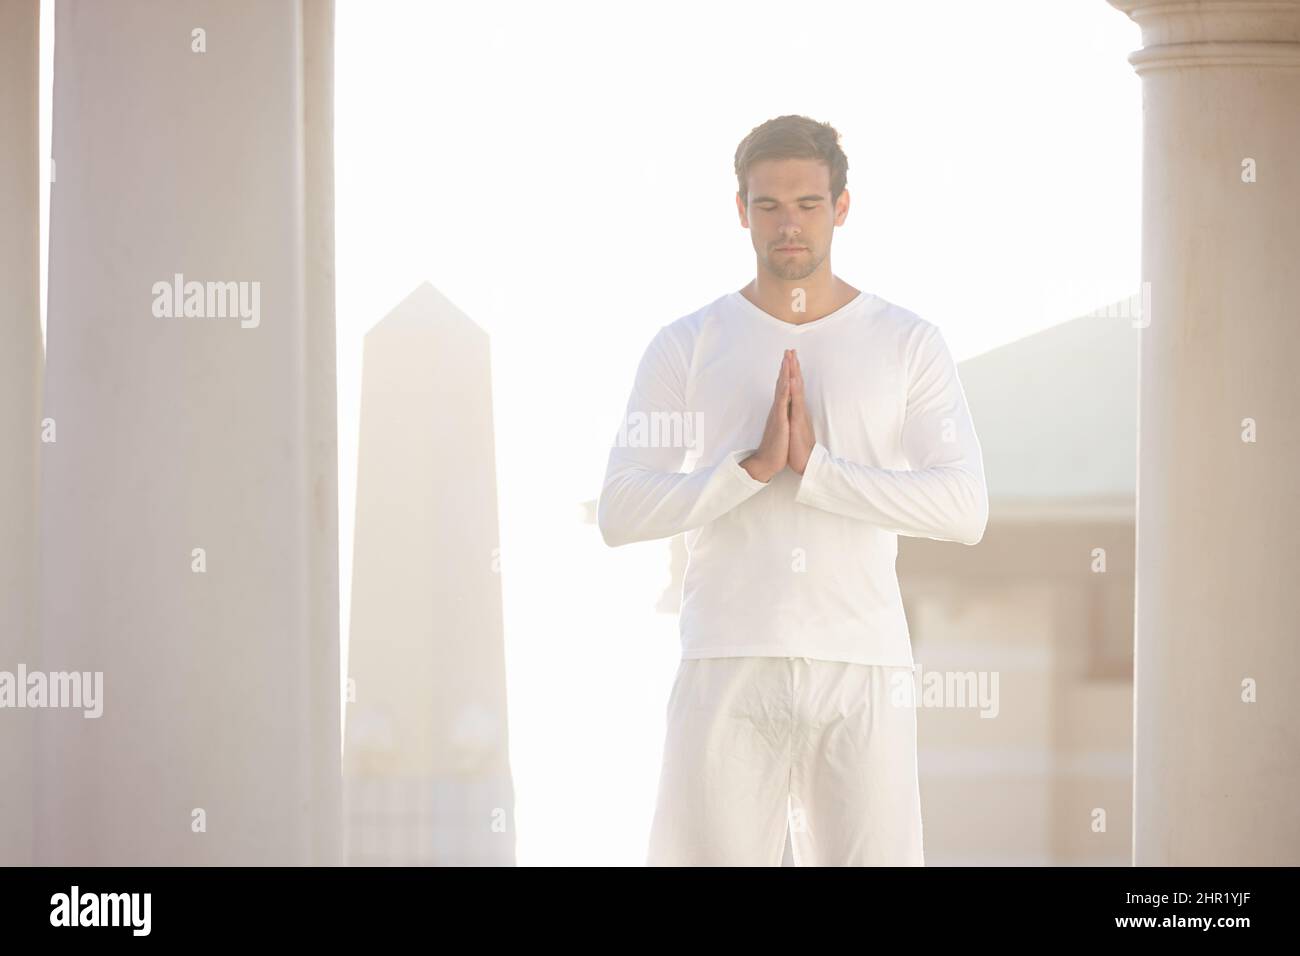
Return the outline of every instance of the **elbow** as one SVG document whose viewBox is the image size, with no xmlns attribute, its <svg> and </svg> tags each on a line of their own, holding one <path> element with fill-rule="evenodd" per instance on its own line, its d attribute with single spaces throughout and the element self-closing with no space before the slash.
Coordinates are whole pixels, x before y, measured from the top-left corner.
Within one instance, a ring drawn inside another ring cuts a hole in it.
<svg viewBox="0 0 1300 956">
<path fill-rule="evenodd" d="M 961 543 L 970 546 L 976 545 L 982 540 L 987 526 L 989 515 L 989 505 L 986 491 L 981 486 L 977 491 L 974 503 L 967 511 L 965 519 L 962 524 L 961 535 L 958 539 Z"/>
<path fill-rule="evenodd" d="M 629 543 L 632 539 L 625 529 L 619 524 L 608 505 L 608 498 L 603 492 L 597 503 L 597 523 L 602 539 L 607 546 L 613 548 Z"/>
<path fill-rule="evenodd" d="M 600 529 L 601 535 L 604 542 L 609 548 L 615 548 L 623 545 L 629 543 L 630 539 L 623 536 L 605 523 L 600 523 Z"/>
<path fill-rule="evenodd" d="M 986 525 L 986 521 L 971 521 L 963 531 L 962 536 L 957 540 L 962 544 L 972 546 L 979 544 L 983 537 Z"/>
<path fill-rule="evenodd" d="M 597 500 L 597 523 L 602 539 L 607 546 L 613 548 L 649 539 L 648 526 L 641 514 L 639 498 L 627 484 L 623 475 L 616 475 L 607 479 Z"/>
<path fill-rule="evenodd" d="M 964 489 L 954 510 L 953 520 L 948 529 L 948 540 L 970 546 L 977 545 L 982 539 L 987 526 L 989 515 L 989 505 L 986 487 L 977 475 L 967 472 L 965 476 Z"/>
</svg>

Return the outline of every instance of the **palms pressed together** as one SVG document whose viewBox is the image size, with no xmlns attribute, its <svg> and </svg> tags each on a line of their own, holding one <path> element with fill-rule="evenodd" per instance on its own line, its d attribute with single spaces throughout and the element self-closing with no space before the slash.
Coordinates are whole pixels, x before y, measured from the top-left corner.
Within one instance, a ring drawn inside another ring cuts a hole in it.
<svg viewBox="0 0 1300 956">
<path fill-rule="evenodd" d="M 787 465 L 798 474 L 803 474 L 815 443 L 815 435 L 805 399 L 805 388 L 796 350 L 787 348 L 784 353 L 775 388 L 774 398 L 759 449 L 741 464 L 752 476 L 761 481 L 767 481 Z"/>
</svg>

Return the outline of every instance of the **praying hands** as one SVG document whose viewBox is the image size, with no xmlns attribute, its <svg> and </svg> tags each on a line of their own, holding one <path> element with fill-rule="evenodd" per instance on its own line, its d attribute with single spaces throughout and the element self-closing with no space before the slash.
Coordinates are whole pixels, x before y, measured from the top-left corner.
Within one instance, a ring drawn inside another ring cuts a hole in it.
<svg viewBox="0 0 1300 956">
<path fill-rule="evenodd" d="M 804 383 L 796 351 L 788 348 L 784 353 L 775 388 L 774 398 L 765 427 L 759 449 L 741 463 L 748 473 L 757 480 L 767 482 L 787 465 L 798 474 L 803 474 L 815 442 L 815 435 L 805 399 Z"/>
</svg>

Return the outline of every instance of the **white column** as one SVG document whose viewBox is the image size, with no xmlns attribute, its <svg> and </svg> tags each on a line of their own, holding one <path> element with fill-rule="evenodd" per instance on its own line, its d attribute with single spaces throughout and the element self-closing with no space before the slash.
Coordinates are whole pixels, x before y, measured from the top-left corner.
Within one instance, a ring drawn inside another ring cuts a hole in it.
<svg viewBox="0 0 1300 956">
<path fill-rule="evenodd" d="M 113 4 L 59 2 L 56 9 L 53 152 L 58 171 L 52 199 L 46 414 L 56 421 L 57 441 L 42 448 L 42 661 L 46 671 L 102 672 L 102 716 L 86 718 L 84 708 L 47 708 L 38 715 L 37 860 L 47 864 L 331 864 L 341 862 L 341 787 L 338 647 L 332 204 L 332 3 L 316 0 L 168 3 L 116 0 Z"/>
<path fill-rule="evenodd" d="M 38 438 L 42 357 L 39 292 L 39 193 L 38 126 L 39 0 L 14 0 L 0 4 L 0 391 L 0 681 L 36 661 L 36 522 Z M 5 781 L 0 786 L 0 866 L 32 863 L 32 712 L 0 703 L 0 763 Z"/>
<path fill-rule="evenodd" d="M 501 581 L 489 340 L 484 331 L 425 282 L 366 334 L 363 369 L 352 608 L 348 661 L 355 702 L 349 702 L 344 767 L 347 797 L 347 858 L 353 864 L 511 865 L 515 862 L 514 799 L 509 764 Z"/>
<path fill-rule="evenodd" d="M 1297 420 L 1297 365 L 1300 353 L 1300 2 L 1190 2 L 1109 0 L 1142 27 L 1143 48 L 1129 57 L 1142 80 L 1145 129 L 1143 175 L 1143 279 L 1150 283 L 1151 314 L 1141 340 L 1137 563 L 1134 862 L 1138 865 L 1294 865 L 1300 862 L 1300 693 L 1300 425 Z"/>
</svg>

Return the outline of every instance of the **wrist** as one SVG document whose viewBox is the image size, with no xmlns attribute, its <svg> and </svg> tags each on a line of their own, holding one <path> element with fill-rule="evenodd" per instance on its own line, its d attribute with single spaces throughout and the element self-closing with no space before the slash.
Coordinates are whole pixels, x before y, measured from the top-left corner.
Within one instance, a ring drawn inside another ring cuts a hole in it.
<svg viewBox="0 0 1300 956">
<path fill-rule="evenodd" d="M 773 477 L 777 470 L 761 460 L 755 453 L 749 456 L 740 463 L 749 475 L 756 480 L 766 483 Z"/>
<path fill-rule="evenodd" d="M 811 458 L 812 446 L 810 445 L 807 449 L 798 454 L 792 455 L 790 460 L 789 465 L 793 471 L 802 476 L 804 473 Z"/>
<path fill-rule="evenodd" d="M 787 464 L 792 470 L 802 477 L 810 461 L 817 440 L 813 438 L 805 442 L 801 441 L 796 445 L 792 443 L 790 448 Z"/>
</svg>

